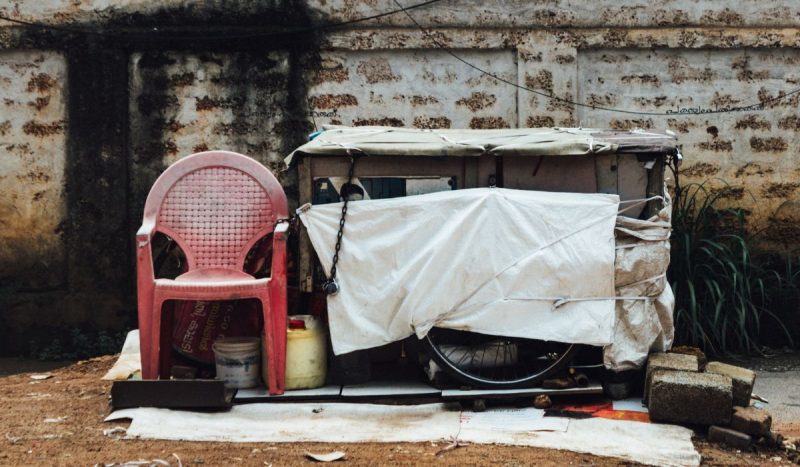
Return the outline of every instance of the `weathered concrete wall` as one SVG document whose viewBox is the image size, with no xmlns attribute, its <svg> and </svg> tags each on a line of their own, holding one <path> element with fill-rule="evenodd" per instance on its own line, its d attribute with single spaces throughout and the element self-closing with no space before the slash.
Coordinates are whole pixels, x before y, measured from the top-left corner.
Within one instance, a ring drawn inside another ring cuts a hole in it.
<svg viewBox="0 0 800 467">
<path fill-rule="evenodd" d="M 768 100 L 800 86 L 800 3 L 774 0 L 736 4 L 720 0 L 662 2 L 601 0 L 589 3 L 577 0 L 468 2 L 447 0 L 409 12 L 432 33 L 426 36 L 402 13 L 313 34 L 277 35 L 282 30 L 329 22 L 347 21 L 396 9 L 393 0 L 229 1 L 195 2 L 187 0 L 45 0 L 0 4 L 0 14 L 35 22 L 106 31 L 107 37 L 0 24 L 0 165 L 0 223 L 0 267 L 3 286 L 13 277 L 17 291 L 0 312 L 0 323 L 19 331 L 43 322 L 56 326 L 91 322 L 103 327 L 133 322 L 134 298 L 131 235 L 138 225 L 147 188 L 166 165 L 191 152 L 213 147 L 245 152 L 279 172 L 281 158 L 312 129 L 325 123 L 356 125 L 378 124 L 424 128 L 570 126 L 668 129 L 678 134 L 685 159 L 683 175 L 688 182 L 719 176 L 736 188 L 727 202 L 747 208 L 751 230 L 763 230 L 774 246 L 796 247 L 800 232 L 800 154 L 799 93 L 774 103 Z M 584 104 L 663 115 L 624 114 L 559 102 L 495 80 L 440 49 L 442 43 L 466 61 L 521 86 Z M 717 108 L 755 104 L 769 102 L 762 111 L 695 115 L 676 113 L 680 108 Z M 279 173 L 291 200 L 296 201 L 296 174 Z M 22 334 L 3 350 L 22 348 L 31 334 Z M 38 74 L 50 76 L 39 85 Z"/>
<path fill-rule="evenodd" d="M 626 48 L 620 49 L 595 49 L 578 53 L 579 71 L 578 93 L 580 101 L 597 100 L 605 105 L 642 111 L 700 107 L 712 109 L 756 104 L 800 84 L 800 54 L 797 49 L 777 48 L 733 47 L 721 50 L 668 48 L 648 50 Z M 677 115 L 667 116 L 615 115 L 610 112 L 578 109 L 578 120 L 587 126 L 606 125 L 621 128 L 668 128 L 677 133 L 687 159 L 683 174 L 689 181 L 700 181 L 712 177 L 728 183 L 736 188 L 729 193 L 727 202 L 751 210 L 748 220 L 753 228 L 770 227 L 772 214 L 783 204 L 797 197 L 800 184 L 797 153 L 800 118 L 797 114 L 798 94 L 768 106 L 764 111 L 724 113 L 695 116 Z M 765 231 L 770 240 L 786 240 L 796 245 L 800 238 L 793 234 L 788 237 L 773 228 Z"/>
<path fill-rule="evenodd" d="M 289 93 L 290 66 L 288 52 L 284 51 L 210 53 L 180 52 L 134 52 L 130 64 L 130 184 L 132 199 L 130 214 L 132 219 L 140 217 L 149 188 L 164 169 L 182 156 L 211 149 L 224 148 L 254 157 L 283 179 L 283 158 L 289 149 L 284 117 L 290 112 Z"/>
<path fill-rule="evenodd" d="M 517 126 L 517 90 L 454 60 L 443 51 L 430 50 L 390 51 L 365 51 L 341 50 L 322 53 L 320 69 L 311 71 L 309 95 L 310 105 L 315 112 L 316 123 L 341 123 L 352 125 L 412 126 L 419 128 L 509 128 Z M 513 50 L 460 51 L 464 58 L 510 81 L 516 81 L 517 69 Z"/>
<path fill-rule="evenodd" d="M 2 110 L 0 114 L 0 192 L 4 193 L 0 207 L 0 256 L 15 267 L 0 272 L 0 277 L 16 276 L 22 278 L 33 288 L 56 288 L 64 285 L 65 250 L 61 233 L 65 216 L 64 192 L 66 149 L 66 103 L 67 67 L 65 57 L 58 52 L 9 50 L 0 52 L 0 94 Z"/>
</svg>

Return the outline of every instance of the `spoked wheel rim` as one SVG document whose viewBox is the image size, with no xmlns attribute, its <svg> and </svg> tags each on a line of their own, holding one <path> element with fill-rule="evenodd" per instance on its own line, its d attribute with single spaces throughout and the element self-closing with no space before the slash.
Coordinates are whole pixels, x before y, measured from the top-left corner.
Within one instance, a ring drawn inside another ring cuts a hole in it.
<svg viewBox="0 0 800 467">
<path fill-rule="evenodd" d="M 430 357 L 447 373 L 461 383 L 477 388 L 521 388 L 537 386 L 547 377 L 567 366 L 578 349 L 578 345 L 517 338 L 513 338 L 437 328 L 433 328 L 423 340 L 423 344 Z"/>
</svg>

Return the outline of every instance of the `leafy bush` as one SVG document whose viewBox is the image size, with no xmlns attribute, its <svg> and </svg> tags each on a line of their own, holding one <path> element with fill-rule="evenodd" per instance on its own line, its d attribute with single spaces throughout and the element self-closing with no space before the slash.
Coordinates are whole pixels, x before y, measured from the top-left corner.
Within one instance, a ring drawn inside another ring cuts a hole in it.
<svg viewBox="0 0 800 467">
<path fill-rule="evenodd" d="M 762 344 L 759 340 L 762 319 L 768 316 L 778 322 L 791 343 L 791 336 L 786 328 L 770 309 L 770 297 L 768 291 L 786 286 L 788 278 L 776 270 L 761 266 L 752 260 L 749 244 L 752 240 L 745 232 L 745 217 L 742 209 L 718 207 L 718 202 L 729 194 L 731 188 L 711 189 L 708 181 L 700 184 L 695 183 L 681 187 L 676 194 L 673 212 L 672 255 L 668 274 L 676 299 L 675 312 L 676 342 L 697 346 L 712 354 L 754 353 L 762 351 Z"/>
<path fill-rule="evenodd" d="M 119 353 L 128 331 L 86 331 L 79 328 L 72 328 L 66 333 L 69 337 L 64 340 L 57 338 L 45 343 L 35 341 L 31 343 L 31 357 L 42 360 L 79 360 L 104 355 Z"/>
</svg>

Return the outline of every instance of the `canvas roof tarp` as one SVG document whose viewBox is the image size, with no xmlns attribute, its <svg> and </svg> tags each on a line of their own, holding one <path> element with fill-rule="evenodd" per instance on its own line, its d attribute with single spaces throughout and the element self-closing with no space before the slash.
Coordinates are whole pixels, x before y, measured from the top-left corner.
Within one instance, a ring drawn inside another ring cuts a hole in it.
<svg viewBox="0 0 800 467">
<path fill-rule="evenodd" d="M 388 127 L 356 127 L 326 126 L 322 132 L 312 140 L 292 152 L 285 160 L 287 166 L 291 166 L 299 156 L 343 156 L 354 150 L 369 156 L 418 156 L 439 157 L 456 156 L 467 157 L 488 154 L 498 156 L 558 156 L 621 153 L 670 153 L 675 150 L 676 138 L 670 134 L 639 130 L 621 131 L 575 128 L 535 128 L 478 130 L 458 129 L 442 129 L 430 130 Z"/>
</svg>

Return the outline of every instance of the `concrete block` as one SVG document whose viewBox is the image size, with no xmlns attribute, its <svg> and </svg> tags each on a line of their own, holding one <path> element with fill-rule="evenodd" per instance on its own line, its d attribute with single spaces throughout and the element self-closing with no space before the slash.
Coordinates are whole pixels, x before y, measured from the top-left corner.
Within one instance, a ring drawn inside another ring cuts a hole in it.
<svg viewBox="0 0 800 467">
<path fill-rule="evenodd" d="M 711 426 L 708 431 L 708 441 L 716 443 L 723 443 L 731 447 L 739 449 L 748 449 L 753 439 L 749 435 L 732 429 L 718 426 Z"/>
<path fill-rule="evenodd" d="M 757 438 L 769 434 L 771 428 L 772 418 L 768 411 L 751 407 L 734 407 L 731 422 L 731 428 L 738 431 L 751 435 Z"/>
<path fill-rule="evenodd" d="M 702 425 L 728 425 L 731 419 L 732 411 L 732 379 L 726 376 L 714 374 L 667 370 L 656 370 L 652 375 L 648 399 L 650 418 L 654 421 L 669 422 Z"/>
<path fill-rule="evenodd" d="M 650 383 L 653 373 L 658 370 L 676 370 L 694 372 L 699 371 L 698 357 L 694 355 L 690 355 L 673 353 L 654 353 L 649 356 L 647 366 L 645 379 L 644 396 L 646 402 L 649 394 Z"/>
<path fill-rule="evenodd" d="M 685 345 L 680 346 L 676 346 L 671 349 L 669 353 L 674 353 L 692 355 L 696 356 L 698 360 L 699 371 L 704 371 L 706 365 L 708 361 L 707 357 L 703 351 L 696 347 Z"/>
<path fill-rule="evenodd" d="M 733 401 L 734 405 L 745 407 L 750 406 L 750 400 L 755 379 L 755 373 L 751 370 L 719 362 L 708 362 L 705 372 L 710 373 L 718 374 L 730 377 L 733 381 Z"/>
</svg>

